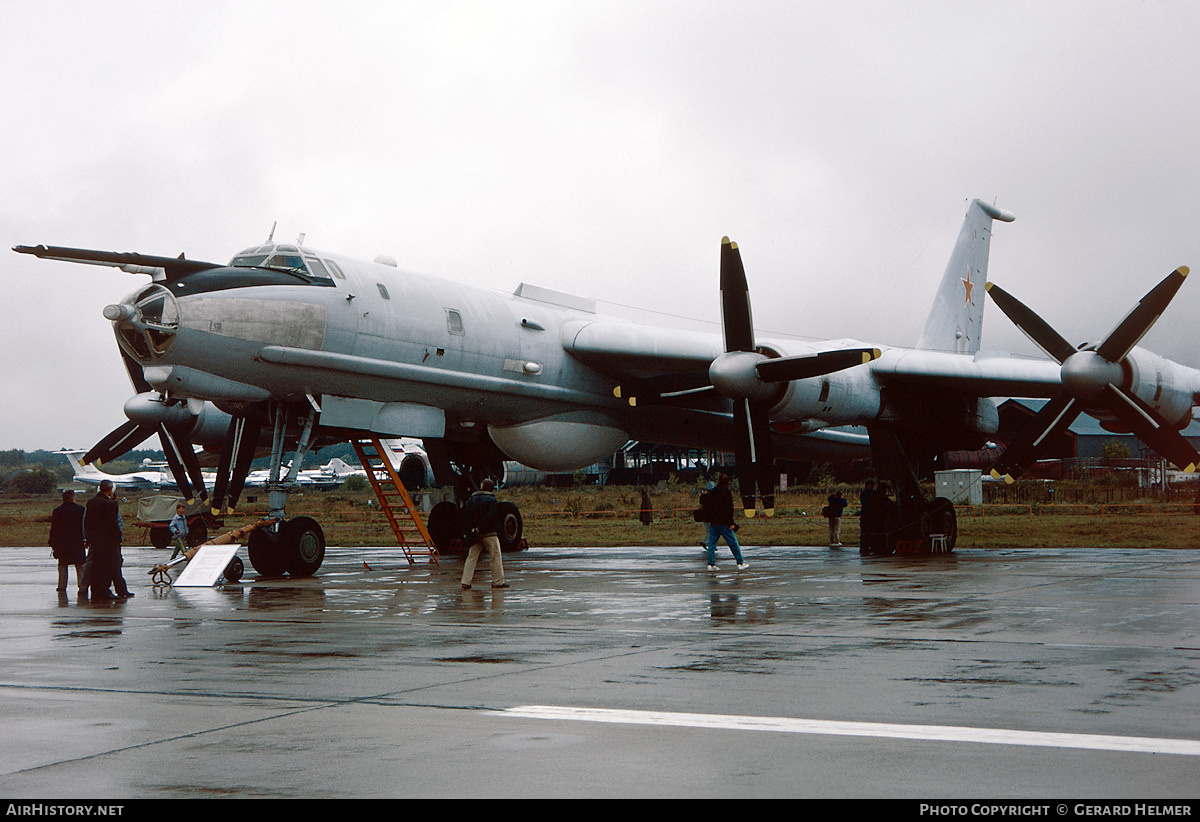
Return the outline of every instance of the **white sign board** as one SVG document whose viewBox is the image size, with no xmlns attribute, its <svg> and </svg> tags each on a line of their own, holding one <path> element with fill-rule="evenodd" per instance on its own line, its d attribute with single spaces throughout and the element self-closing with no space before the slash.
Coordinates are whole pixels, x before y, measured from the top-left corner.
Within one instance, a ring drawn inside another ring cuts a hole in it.
<svg viewBox="0 0 1200 822">
<path fill-rule="evenodd" d="M 236 554 L 240 546 L 234 543 L 233 545 L 210 545 L 202 546 L 187 564 L 185 569 L 173 583 L 173 587 L 212 587 L 221 576 L 226 567 Z"/>
</svg>

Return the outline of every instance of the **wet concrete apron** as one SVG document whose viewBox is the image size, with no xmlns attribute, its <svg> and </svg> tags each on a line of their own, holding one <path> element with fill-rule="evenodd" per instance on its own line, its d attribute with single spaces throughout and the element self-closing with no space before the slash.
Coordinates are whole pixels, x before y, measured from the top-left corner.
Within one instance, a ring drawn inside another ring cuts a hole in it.
<svg viewBox="0 0 1200 822">
<path fill-rule="evenodd" d="M 861 558 L 855 549 L 747 548 L 748 571 L 737 572 L 729 557 L 710 575 L 699 547 L 544 549 L 504 557 L 510 589 L 492 590 L 484 567 L 469 592 L 459 589 L 460 561 L 410 566 L 396 549 L 330 549 L 319 575 L 305 580 L 255 578 L 213 589 L 153 588 L 146 573 L 163 552 L 126 548 L 125 575 L 137 597 L 117 604 L 77 604 L 73 588 L 59 600 L 48 549 L 0 549 L 0 734 L 0 792 L 12 796 L 100 797 L 599 796 L 1195 797 L 1200 771 L 1200 553 L 1145 550 L 965 551 L 939 558 Z"/>
</svg>

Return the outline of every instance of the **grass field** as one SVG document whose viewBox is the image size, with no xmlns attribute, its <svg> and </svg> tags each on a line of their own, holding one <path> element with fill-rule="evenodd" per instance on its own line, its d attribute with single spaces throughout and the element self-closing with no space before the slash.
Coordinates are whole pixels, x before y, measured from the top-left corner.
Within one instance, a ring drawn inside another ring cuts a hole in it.
<svg viewBox="0 0 1200 822">
<path fill-rule="evenodd" d="M 1191 504 L 1166 505 L 1143 502 L 1126 504 L 1000 505 L 958 508 L 959 548 L 998 548 L 1093 547 L 1186 549 L 1200 547 L 1200 519 Z M 640 490 L 620 487 L 518 488 L 503 490 L 499 496 L 518 505 L 524 517 L 526 538 L 531 546 L 687 545 L 701 542 L 704 527 L 690 518 L 697 503 L 695 488 L 688 486 L 669 486 L 650 492 L 654 520 L 648 526 L 639 522 Z M 311 492 L 293 495 L 288 514 L 311 516 L 323 525 L 329 546 L 370 546 L 395 544 L 384 516 L 369 501 L 371 493 Z M 827 545 L 827 522 L 817 513 L 824 504 L 824 491 L 786 491 L 777 498 L 777 517 L 740 520 L 739 539 L 744 545 Z M 0 497 L 0 547 L 45 545 L 51 511 L 60 501 L 57 493 L 38 496 Z M 137 495 L 127 494 L 120 497 L 128 545 L 149 545 L 144 529 L 136 527 Z M 225 531 L 263 516 L 264 499 L 246 496 L 239 512 L 225 519 Z M 845 545 L 858 545 L 857 496 L 847 492 L 851 504 L 843 521 L 842 540 Z M 81 504 L 92 492 L 80 492 Z"/>
</svg>

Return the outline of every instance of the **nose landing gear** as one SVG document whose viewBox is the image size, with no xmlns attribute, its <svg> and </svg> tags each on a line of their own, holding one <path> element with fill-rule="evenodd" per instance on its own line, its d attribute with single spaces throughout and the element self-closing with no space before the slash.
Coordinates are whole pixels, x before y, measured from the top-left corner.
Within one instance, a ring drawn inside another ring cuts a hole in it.
<svg viewBox="0 0 1200 822">
<path fill-rule="evenodd" d="M 325 553 L 325 537 L 319 524 L 311 518 L 302 516 L 285 521 L 273 530 L 261 529 L 250 536 L 247 547 L 251 564 L 260 575 L 267 576 L 281 576 L 285 574 L 295 577 L 312 576 L 321 566 Z"/>
<path fill-rule="evenodd" d="M 313 519 L 303 516 L 286 519 L 285 506 L 289 494 L 298 487 L 296 481 L 300 467 L 310 447 L 317 413 L 306 408 L 303 415 L 297 414 L 292 421 L 301 428 L 295 451 L 289 467 L 284 464 L 284 447 L 290 416 L 288 406 L 276 404 L 269 410 L 274 426 L 269 480 L 267 486 L 270 514 L 277 524 L 253 532 L 248 539 L 247 549 L 251 564 L 258 573 L 264 576 L 281 576 L 306 577 L 315 574 L 323 562 L 326 545 L 325 537 L 320 525 Z M 249 468 L 249 460 L 237 459 L 238 453 L 222 454 L 222 463 L 235 466 L 231 486 L 239 490 Z M 235 451 L 233 435 L 227 438 L 226 448 Z"/>
</svg>

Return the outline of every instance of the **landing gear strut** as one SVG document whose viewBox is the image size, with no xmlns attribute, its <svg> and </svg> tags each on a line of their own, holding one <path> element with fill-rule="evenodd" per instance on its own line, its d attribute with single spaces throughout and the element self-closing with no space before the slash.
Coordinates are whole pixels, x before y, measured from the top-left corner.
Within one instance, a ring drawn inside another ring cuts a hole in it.
<svg viewBox="0 0 1200 822">
<path fill-rule="evenodd" d="M 896 431 L 886 428 L 871 428 L 869 432 L 875 466 L 879 475 L 891 481 L 895 487 L 897 519 L 887 541 L 888 551 L 901 551 L 924 554 L 953 551 L 957 538 L 957 524 L 954 504 L 942 496 L 929 500 L 923 495 L 913 463 Z"/>
<path fill-rule="evenodd" d="M 296 480 L 301 465 L 310 448 L 316 414 L 312 411 L 294 421 L 302 427 L 287 476 L 283 475 L 286 436 L 291 413 L 286 405 L 278 404 L 272 406 L 273 435 L 270 474 L 266 489 L 269 500 L 270 516 L 277 521 L 274 525 L 254 531 L 248 539 L 247 548 L 251 564 L 258 573 L 264 576 L 281 576 L 286 573 L 294 577 L 306 577 L 315 574 L 323 562 L 326 544 L 320 524 L 308 517 L 286 518 L 285 506 L 288 496 L 298 487 Z M 238 467 L 233 484 L 239 489 L 249 468 L 248 460 L 244 469 Z"/>
<path fill-rule="evenodd" d="M 433 506 L 426 519 L 426 525 L 435 546 L 441 554 L 465 553 L 471 546 L 461 544 L 465 528 L 460 507 L 478 487 L 483 478 L 503 476 L 503 456 L 492 447 L 492 451 L 476 449 L 453 454 L 444 441 L 427 439 L 424 444 L 432 466 L 437 486 L 454 486 L 456 501 L 445 500 Z M 499 521 L 498 535 L 502 552 L 518 551 L 527 548 L 523 535 L 523 518 L 517 506 L 509 501 L 498 501 Z"/>
</svg>

